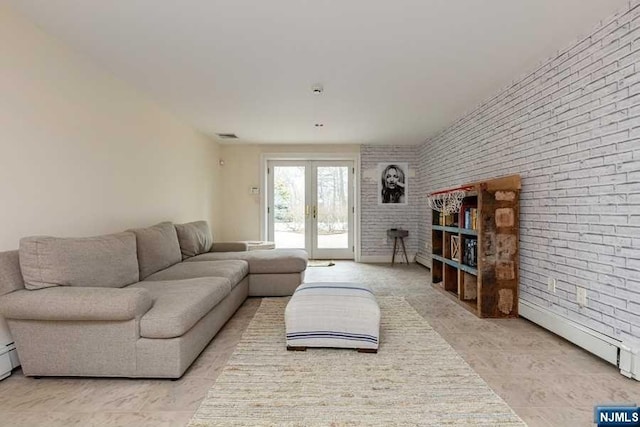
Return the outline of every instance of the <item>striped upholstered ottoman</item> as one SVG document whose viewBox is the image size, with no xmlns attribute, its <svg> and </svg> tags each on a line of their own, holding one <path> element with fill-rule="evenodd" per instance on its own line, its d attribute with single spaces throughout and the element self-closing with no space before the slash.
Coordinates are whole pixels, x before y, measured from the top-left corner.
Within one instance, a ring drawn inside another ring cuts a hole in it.
<svg viewBox="0 0 640 427">
<path fill-rule="evenodd" d="M 377 352 L 379 343 L 380 311 L 372 290 L 366 285 L 358 283 L 332 283 L 304 283 L 297 288 L 290 300 L 285 310 L 286 337 L 288 350 L 304 350 L 308 347 L 323 347 L 354 348 L 361 352 Z"/>
</svg>

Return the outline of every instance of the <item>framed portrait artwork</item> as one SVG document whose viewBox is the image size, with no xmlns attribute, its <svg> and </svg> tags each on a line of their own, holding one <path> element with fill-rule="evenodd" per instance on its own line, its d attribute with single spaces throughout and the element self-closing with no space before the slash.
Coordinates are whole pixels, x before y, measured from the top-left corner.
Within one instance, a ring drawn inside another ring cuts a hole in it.
<svg viewBox="0 0 640 427">
<path fill-rule="evenodd" d="M 407 205 L 408 185 L 408 163 L 392 162 L 378 163 L 378 204 L 382 205 L 386 204 Z"/>
</svg>

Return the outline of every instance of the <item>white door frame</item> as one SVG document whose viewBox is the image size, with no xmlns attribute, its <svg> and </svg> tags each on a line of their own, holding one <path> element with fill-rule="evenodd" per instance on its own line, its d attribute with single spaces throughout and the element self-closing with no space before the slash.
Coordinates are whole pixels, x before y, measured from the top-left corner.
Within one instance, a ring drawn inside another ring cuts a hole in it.
<svg viewBox="0 0 640 427">
<path fill-rule="evenodd" d="M 304 161 L 329 160 L 348 160 L 353 161 L 355 170 L 354 179 L 354 206 L 355 210 L 354 225 L 354 260 L 359 263 L 361 254 L 360 232 L 361 234 L 360 174 L 361 164 L 360 153 L 262 153 L 260 157 L 260 175 L 262 192 L 260 199 L 260 234 L 262 240 L 267 240 L 267 208 L 268 204 L 267 171 L 267 162 L 273 160 L 299 160 Z"/>
</svg>

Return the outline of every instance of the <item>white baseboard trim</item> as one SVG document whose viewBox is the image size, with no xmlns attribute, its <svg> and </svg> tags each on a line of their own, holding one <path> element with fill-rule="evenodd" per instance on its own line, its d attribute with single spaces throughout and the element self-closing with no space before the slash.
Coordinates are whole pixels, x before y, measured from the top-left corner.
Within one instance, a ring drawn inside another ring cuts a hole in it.
<svg viewBox="0 0 640 427">
<path fill-rule="evenodd" d="M 622 341 L 608 336 L 572 321 L 557 314 L 544 307 L 520 299 L 519 304 L 519 315 L 560 336 L 616 366 L 620 369 L 621 374 L 640 381 L 640 348 L 635 348 L 626 344 Z"/>
<path fill-rule="evenodd" d="M 415 258 L 417 263 L 422 265 L 430 269 L 431 267 L 431 259 L 429 256 L 419 253 L 418 253 Z"/>
<path fill-rule="evenodd" d="M 391 256 L 367 256 L 361 255 L 360 260 L 361 263 L 390 263 L 391 261 Z"/>
<path fill-rule="evenodd" d="M 392 255 L 385 255 L 367 256 L 361 255 L 359 262 L 364 263 L 391 263 Z M 395 258 L 395 264 L 405 264 L 404 255 L 397 254 Z M 407 254 L 410 263 L 414 262 L 416 255 L 415 253 L 408 252 Z"/>
</svg>

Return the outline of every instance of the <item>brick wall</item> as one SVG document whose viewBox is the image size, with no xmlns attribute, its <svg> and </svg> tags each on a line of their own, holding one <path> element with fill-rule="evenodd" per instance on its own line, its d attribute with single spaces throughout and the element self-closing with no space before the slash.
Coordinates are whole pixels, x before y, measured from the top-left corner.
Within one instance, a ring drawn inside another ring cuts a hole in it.
<svg viewBox="0 0 640 427">
<path fill-rule="evenodd" d="M 418 146 L 391 146 L 361 145 L 361 255 L 364 261 L 391 261 L 393 240 L 389 241 L 386 237 L 386 230 L 390 228 L 403 228 L 409 231 L 409 237 L 404 239 L 410 262 L 418 249 L 418 224 L 421 218 L 419 204 L 423 194 L 418 178 Z M 378 205 L 378 183 L 380 179 L 377 168 L 379 162 L 409 163 L 407 205 L 386 204 Z"/>
<path fill-rule="evenodd" d="M 634 1 L 630 8 L 605 21 L 589 35 L 542 64 L 533 72 L 516 81 L 419 148 L 420 168 L 425 192 L 474 181 L 516 173 L 522 176 L 520 284 L 521 298 L 546 307 L 561 315 L 611 336 L 640 343 L 640 9 Z M 420 224 L 420 246 L 426 254 L 430 253 L 430 219 L 423 215 Z M 588 307 L 580 307 L 576 302 L 576 286 L 587 288 Z M 547 277 L 557 278 L 557 293 L 547 292 Z"/>
</svg>

